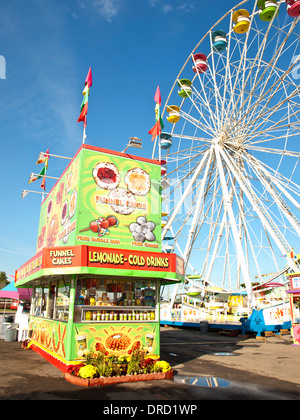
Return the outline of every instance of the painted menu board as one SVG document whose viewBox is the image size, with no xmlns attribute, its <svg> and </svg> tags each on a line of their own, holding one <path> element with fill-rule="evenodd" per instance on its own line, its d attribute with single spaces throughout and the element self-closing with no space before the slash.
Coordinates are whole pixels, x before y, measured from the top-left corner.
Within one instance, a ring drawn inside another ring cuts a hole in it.
<svg viewBox="0 0 300 420">
<path fill-rule="evenodd" d="M 91 351 L 100 351 L 107 355 L 112 352 L 118 355 L 130 355 L 134 349 L 142 347 L 150 354 L 154 354 L 159 355 L 159 326 L 155 323 L 130 323 L 101 324 L 97 323 L 93 324 L 74 324 L 74 332 L 75 342 L 72 349 L 72 359 L 82 358 L 82 350 L 87 349 Z"/>
<path fill-rule="evenodd" d="M 67 358 L 66 357 L 67 340 L 71 341 L 72 336 L 71 360 L 82 360 L 83 356 L 83 350 L 87 349 L 93 352 L 101 351 L 107 355 L 112 352 L 118 355 L 130 355 L 134 349 L 142 347 L 150 354 L 154 354 L 159 356 L 159 328 L 157 323 L 127 323 L 101 324 L 97 323 L 77 324 L 73 325 L 73 333 L 68 339 L 67 334 L 67 324 L 62 322 L 48 319 L 43 319 L 36 317 L 31 317 L 29 326 L 30 332 L 30 339 L 42 346 L 46 350 L 63 359 Z"/>
<path fill-rule="evenodd" d="M 160 186 L 160 166 L 149 160 L 133 159 L 119 153 L 83 148 L 68 167 L 42 205 L 38 237 L 37 251 L 44 247 L 82 245 L 102 246 L 110 248 L 134 249 L 155 252 L 161 252 L 161 209 Z"/>
<path fill-rule="evenodd" d="M 67 168 L 42 204 L 41 208 L 38 235 L 37 244 L 37 251 L 45 247 L 50 247 L 71 244 L 75 244 L 76 238 L 76 233 L 78 214 L 78 209 L 80 177 L 81 153 L 79 153 Z"/>
</svg>

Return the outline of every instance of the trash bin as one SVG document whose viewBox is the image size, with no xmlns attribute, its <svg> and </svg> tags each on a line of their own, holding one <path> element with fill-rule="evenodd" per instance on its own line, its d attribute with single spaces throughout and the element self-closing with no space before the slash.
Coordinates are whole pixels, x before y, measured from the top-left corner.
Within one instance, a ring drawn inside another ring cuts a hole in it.
<svg viewBox="0 0 300 420">
<path fill-rule="evenodd" d="M 2 340 L 4 337 L 5 339 L 5 333 L 7 329 L 7 327 L 13 323 L 14 321 L 14 315 L 3 315 L 2 318 L 1 335 Z"/>
<path fill-rule="evenodd" d="M 200 321 L 200 332 L 204 333 L 208 333 L 209 328 L 209 324 L 208 321 Z"/>
<path fill-rule="evenodd" d="M 12 342 L 17 341 L 17 328 L 18 324 L 12 323 L 8 323 L 7 326 L 5 333 L 5 341 L 8 342 Z"/>
<path fill-rule="evenodd" d="M 14 321 L 14 315 L 4 315 L 4 323 L 13 323 Z"/>
</svg>

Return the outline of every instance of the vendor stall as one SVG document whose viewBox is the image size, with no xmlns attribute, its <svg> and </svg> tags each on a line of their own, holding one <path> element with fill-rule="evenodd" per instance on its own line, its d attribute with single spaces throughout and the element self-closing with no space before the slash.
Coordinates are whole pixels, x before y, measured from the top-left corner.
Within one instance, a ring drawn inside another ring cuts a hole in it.
<svg viewBox="0 0 300 420">
<path fill-rule="evenodd" d="M 136 348 L 144 347 L 150 355 L 160 355 L 159 318 L 160 284 L 181 282 L 184 278 L 183 261 L 175 254 L 161 252 L 161 227 L 160 166 L 159 162 L 88 146 L 82 145 L 76 155 L 42 204 L 36 255 L 16 271 L 15 283 L 17 287 L 29 287 L 33 289 L 29 329 L 32 348 L 64 372 L 69 366 L 81 360 L 85 349 L 107 353 L 112 351 L 128 355 Z"/>
<path fill-rule="evenodd" d="M 289 290 L 286 292 L 289 294 L 290 308 L 292 322 L 292 326 L 291 330 L 293 338 L 294 346 L 300 346 L 300 273 L 294 273 L 288 275 L 289 283 Z"/>
</svg>

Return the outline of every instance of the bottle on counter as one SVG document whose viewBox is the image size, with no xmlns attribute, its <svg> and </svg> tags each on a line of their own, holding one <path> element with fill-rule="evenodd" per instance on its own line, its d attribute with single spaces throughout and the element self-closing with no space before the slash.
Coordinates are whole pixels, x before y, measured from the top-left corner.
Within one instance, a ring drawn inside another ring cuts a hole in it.
<svg viewBox="0 0 300 420">
<path fill-rule="evenodd" d="M 85 320 L 89 321 L 92 320 L 92 315 L 91 311 L 86 311 L 85 314 Z"/>
</svg>

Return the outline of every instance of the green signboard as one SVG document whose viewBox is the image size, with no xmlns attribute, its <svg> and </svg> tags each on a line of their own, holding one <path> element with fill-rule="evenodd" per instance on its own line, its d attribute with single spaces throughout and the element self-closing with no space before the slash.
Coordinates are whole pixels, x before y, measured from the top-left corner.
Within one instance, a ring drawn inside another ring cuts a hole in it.
<svg viewBox="0 0 300 420">
<path fill-rule="evenodd" d="M 103 246 L 107 248 L 135 249 L 142 251 L 161 252 L 161 227 L 160 166 L 154 162 L 149 160 L 129 157 L 120 153 L 105 151 L 86 146 L 79 151 L 48 196 L 42 204 L 38 237 L 37 251 L 44 247 L 82 245 Z"/>
</svg>

